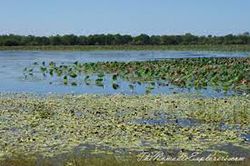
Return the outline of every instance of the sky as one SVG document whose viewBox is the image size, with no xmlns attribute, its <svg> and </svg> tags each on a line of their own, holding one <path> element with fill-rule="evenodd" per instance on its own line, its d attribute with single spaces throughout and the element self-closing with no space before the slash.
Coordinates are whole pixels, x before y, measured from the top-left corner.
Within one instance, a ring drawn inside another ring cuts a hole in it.
<svg viewBox="0 0 250 166">
<path fill-rule="evenodd" d="M 136 35 L 143 33 L 151 35 L 174 34 L 178 34 L 191 33 L 197 35 L 207 35 L 209 34 L 216 35 L 237 34 L 250 31 L 250 0 L 0 0 L 0 34 L 40 35 L 73 34 L 80 35 L 116 33 Z"/>
</svg>

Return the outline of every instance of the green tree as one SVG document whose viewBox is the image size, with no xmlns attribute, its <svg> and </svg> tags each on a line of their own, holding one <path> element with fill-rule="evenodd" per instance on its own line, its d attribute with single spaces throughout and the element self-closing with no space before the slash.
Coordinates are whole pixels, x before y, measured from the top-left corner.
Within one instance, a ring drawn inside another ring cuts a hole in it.
<svg viewBox="0 0 250 166">
<path fill-rule="evenodd" d="M 141 35 L 134 37 L 133 43 L 137 45 L 146 45 L 150 44 L 150 37 L 149 36 L 145 34 L 141 34 Z"/>
</svg>

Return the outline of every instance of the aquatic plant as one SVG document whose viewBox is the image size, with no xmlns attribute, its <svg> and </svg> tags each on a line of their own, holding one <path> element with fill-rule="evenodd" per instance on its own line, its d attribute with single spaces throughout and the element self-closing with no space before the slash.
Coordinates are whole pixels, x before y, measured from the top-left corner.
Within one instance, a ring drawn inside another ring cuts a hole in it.
<svg viewBox="0 0 250 166">
<path fill-rule="evenodd" d="M 108 96 L 88 95 L 70 96 L 72 95 L 60 96 L 46 96 L 48 97 L 31 96 L 23 94 L 18 95 L 0 95 L 0 130 L 1 134 L 0 139 L 0 158 L 4 156 L 11 156 L 15 154 L 41 154 L 45 156 L 53 156 L 65 152 L 69 152 L 79 145 L 84 144 L 106 146 L 112 149 L 126 149 L 130 151 L 155 150 L 183 149 L 185 151 L 198 151 L 215 150 L 214 146 L 231 144 L 235 146 L 239 146 L 249 150 L 249 144 L 242 135 L 248 134 L 250 125 L 249 98 L 245 97 L 230 97 L 222 99 L 198 98 L 200 97 L 179 95 L 159 96 L 146 95 L 142 96 L 126 96 L 120 95 Z"/>
<path fill-rule="evenodd" d="M 182 87 L 190 87 L 201 88 L 212 87 L 216 89 L 220 89 L 225 91 L 232 90 L 242 91 L 249 94 L 250 88 L 250 58 L 194 58 L 192 59 L 170 59 L 158 61 L 134 62 L 109 62 L 85 63 L 75 62 L 75 63 L 58 67 L 54 62 L 50 62 L 48 66 L 41 65 L 43 75 L 49 75 L 53 76 L 53 73 L 60 73 L 56 76 L 60 78 L 66 76 L 70 78 L 75 82 L 80 80 L 76 78 L 86 74 L 84 82 L 91 82 L 89 75 L 94 75 L 98 77 L 95 80 L 96 85 L 102 85 L 105 75 L 111 75 L 113 81 L 112 84 L 119 79 L 123 79 L 128 81 L 131 83 L 136 82 L 139 84 L 144 83 L 148 83 L 147 92 L 152 91 L 156 85 L 163 86 L 168 86 L 168 83 Z M 27 66 L 24 70 L 24 74 L 27 76 L 35 74 L 37 64 L 29 68 Z M 64 78 L 64 84 L 66 81 Z"/>
</svg>

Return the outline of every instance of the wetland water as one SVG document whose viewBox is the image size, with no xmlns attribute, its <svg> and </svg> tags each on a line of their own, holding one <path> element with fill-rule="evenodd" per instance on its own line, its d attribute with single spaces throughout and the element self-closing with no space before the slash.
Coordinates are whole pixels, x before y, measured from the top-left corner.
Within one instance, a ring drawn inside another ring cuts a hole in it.
<svg viewBox="0 0 250 166">
<path fill-rule="evenodd" d="M 78 60 L 80 63 L 116 61 L 122 62 L 135 61 L 151 61 L 172 58 L 226 57 L 246 57 L 247 53 L 182 52 L 178 51 L 102 51 L 80 52 L 68 52 L 0 51 L 0 129 L 0 157 L 7 156 L 3 164 L 13 163 L 9 165 L 23 165 L 23 163 L 30 163 L 30 165 L 69 165 L 98 165 L 102 163 L 108 165 L 134 165 L 151 165 L 151 163 L 137 163 L 137 154 L 145 150 L 151 152 L 157 151 L 169 152 L 171 156 L 176 157 L 180 152 L 186 155 L 195 151 L 203 152 L 201 156 L 205 156 L 211 152 L 216 156 L 228 155 L 232 157 L 238 156 L 247 158 L 246 162 L 249 162 L 249 96 L 237 96 L 226 98 L 200 98 L 196 96 L 168 95 L 144 95 L 147 84 L 136 84 L 134 90 L 129 89 L 130 82 L 120 79 L 116 80 L 121 88 L 115 89 L 110 83 L 113 76 L 106 75 L 102 87 L 95 85 L 78 84 L 77 86 L 65 85 L 55 77 L 37 77 L 40 73 L 33 72 L 34 76 L 25 79 L 23 71 L 27 66 L 31 66 L 36 62 L 40 64 L 43 62 L 47 65 L 51 62 L 71 65 Z M 166 87 L 158 86 L 153 90 L 151 94 L 194 93 L 199 93 L 204 96 L 217 97 L 232 95 L 234 92 L 217 91 L 211 88 L 201 89 L 183 88 L 170 84 Z M 56 93 L 60 96 L 49 96 L 44 98 L 22 94 L 6 95 L 5 92 L 30 92 L 40 94 Z M 17 161 L 12 154 L 17 153 L 28 155 L 42 154 L 34 160 L 17 156 Z M 86 94 L 114 94 L 121 93 L 130 95 L 111 95 L 105 96 L 87 95 L 59 95 L 67 93 Z M 127 158 L 123 164 L 122 158 L 131 152 L 133 159 Z M 228 72 L 234 71 L 227 68 Z M 106 157 L 107 153 L 111 155 Z"/>
<path fill-rule="evenodd" d="M 50 78 L 34 77 L 31 79 L 25 79 L 23 73 L 24 68 L 31 65 L 35 62 L 44 62 L 48 63 L 52 61 L 58 63 L 68 64 L 77 61 L 86 63 L 91 62 L 99 62 L 116 61 L 120 62 L 137 61 L 143 61 L 160 60 L 168 58 L 187 58 L 210 57 L 243 57 L 247 56 L 247 53 L 229 53 L 207 52 L 177 51 L 92 51 L 70 52 L 50 51 L 52 52 L 42 51 L 0 51 L 0 76 L 1 80 L 0 85 L 0 92 L 29 92 L 41 94 L 54 93 L 59 93 L 63 94 L 67 93 L 84 94 L 117 94 L 117 93 L 133 95 L 134 94 L 145 94 L 147 84 L 144 83 L 135 85 L 133 92 L 129 87 L 130 83 L 124 80 L 118 80 L 120 88 L 114 89 L 110 83 L 113 80 L 107 75 L 104 81 L 104 86 L 89 85 L 83 84 L 76 86 L 65 86 L 57 80 Z M 198 93 L 204 96 L 217 97 L 235 94 L 231 91 L 227 91 L 227 92 L 215 90 L 209 87 L 205 89 L 182 88 L 169 84 L 169 86 L 162 87 L 158 86 L 150 93 L 155 94 L 189 93 Z M 53 81 L 53 84 L 49 83 Z"/>
</svg>

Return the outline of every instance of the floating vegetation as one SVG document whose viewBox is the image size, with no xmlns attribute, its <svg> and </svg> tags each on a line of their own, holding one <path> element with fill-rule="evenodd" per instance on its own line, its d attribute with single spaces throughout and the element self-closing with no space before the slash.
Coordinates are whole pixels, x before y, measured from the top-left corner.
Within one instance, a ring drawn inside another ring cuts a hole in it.
<svg viewBox="0 0 250 166">
<path fill-rule="evenodd" d="M 83 144 L 106 146 L 112 149 L 123 149 L 131 151 L 181 149 L 184 151 L 195 151 L 202 152 L 207 150 L 211 151 L 215 151 L 215 146 L 225 145 L 229 144 L 249 150 L 250 148 L 249 141 L 244 137 L 250 133 L 250 101 L 249 97 L 230 97 L 222 99 L 204 98 L 180 95 L 158 96 L 147 95 L 139 96 L 128 96 L 118 95 L 108 96 L 88 95 L 70 96 L 72 95 L 39 97 L 22 94 L 18 95 L 0 95 L 0 158 L 9 157 L 15 154 L 40 154 L 46 156 L 52 156 L 71 151 L 76 147 Z"/>
<path fill-rule="evenodd" d="M 112 80 L 111 85 L 116 89 L 120 87 L 117 80 L 122 79 L 130 82 L 130 89 L 134 88 L 135 82 L 140 85 L 143 83 L 147 83 L 146 93 L 150 93 L 156 86 L 168 86 L 170 83 L 179 87 L 195 88 L 199 89 L 200 88 L 213 87 L 214 89 L 218 89 L 226 91 L 232 90 L 246 93 L 250 93 L 250 58 L 189 58 L 187 59 L 172 59 L 157 61 L 135 62 L 110 62 L 84 63 L 76 62 L 72 64 L 64 65 L 53 62 L 50 62 L 48 66 L 44 63 L 40 65 L 36 62 L 30 68 L 26 67 L 24 70 L 24 74 L 26 78 L 31 75 L 37 74 L 36 68 L 41 68 L 40 72 L 46 77 L 47 76 L 56 77 L 63 80 L 64 85 L 68 85 L 69 80 L 79 85 L 84 82 L 88 85 L 94 82 L 98 86 L 103 86 L 105 77 L 106 75 L 111 76 Z M 85 77 L 84 79 L 80 79 L 81 77 Z"/>
</svg>

